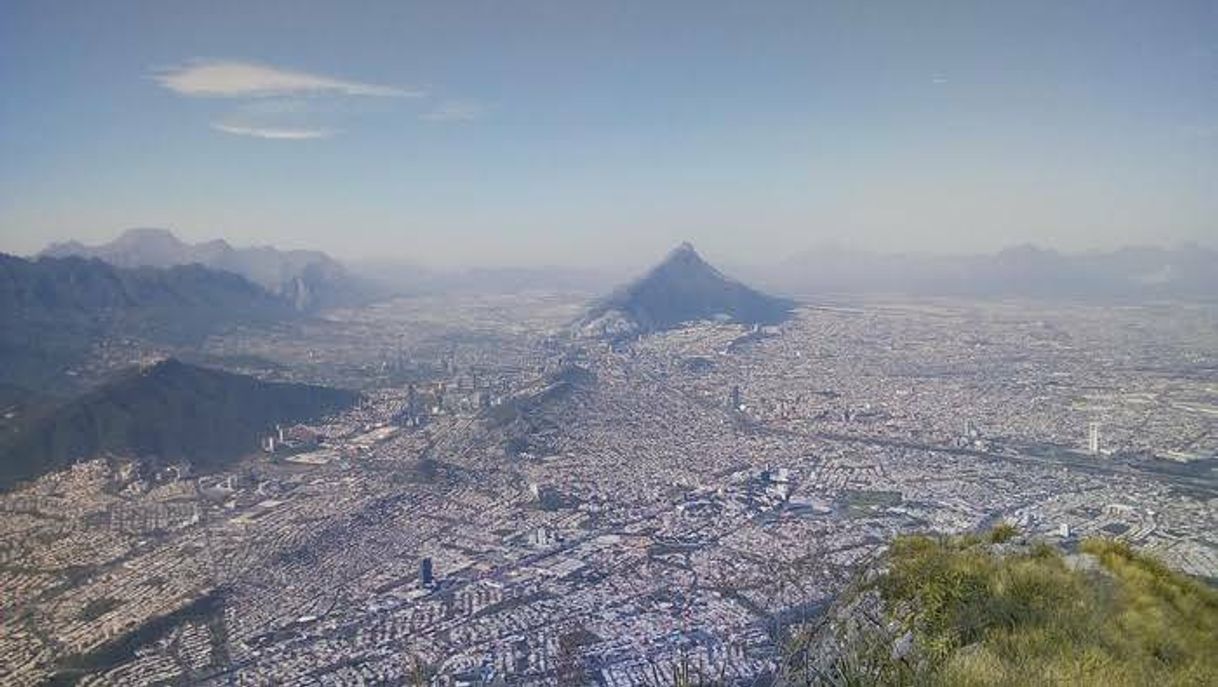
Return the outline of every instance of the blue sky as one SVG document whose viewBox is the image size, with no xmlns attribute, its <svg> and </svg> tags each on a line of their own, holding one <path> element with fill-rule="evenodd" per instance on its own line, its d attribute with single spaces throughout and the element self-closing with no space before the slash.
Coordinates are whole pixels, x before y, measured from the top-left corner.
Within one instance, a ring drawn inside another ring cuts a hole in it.
<svg viewBox="0 0 1218 687">
<path fill-rule="evenodd" d="M 319 248 L 343 257 L 397 257 L 425 263 L 636 265 L 687 238 L 712 257 L 759 262 L 832 241 L 869 249 L 968 252 L 1029 241 L 1069 251 L 1133 243 L 1218 242 L 1218 2 L 572 2 L 89 2 L 5 0 L 0 12 L 0 250 L 29 254 L 53 240 L 103 241 L 132 226 L 166 226 L 187 239 Z"/>
</svg>

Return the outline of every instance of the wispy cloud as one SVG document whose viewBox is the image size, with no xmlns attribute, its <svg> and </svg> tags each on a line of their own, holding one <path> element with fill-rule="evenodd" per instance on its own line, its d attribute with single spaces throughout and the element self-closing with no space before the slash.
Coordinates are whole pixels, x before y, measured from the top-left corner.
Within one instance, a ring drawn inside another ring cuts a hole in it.
<svg viewBox="0 0 1218 687">
<path fill-rule="evenodd" d="M 305 140 L 329 138 L 338 132 L 328 129 L 290 128 L 281 128 L 243 125 L 223 122 L 212 122 L 211 129 L 230 134 L 266 139 L 281 140 Z"/>
<path fill-rule="evenodd" d="M 234 98 L 241 97 L 245 98 L 319 94 L 378 97 L 419 97 L 425 95 L 424 91 L 341 79 L 327 76 L 285 69 L 249 62 L 196 60 L 187 64 L 155 71 L 152 78 L 162 86 L 178 94 L 191 97 Z"/>
<path fill-rule="evenodd" d="M 210 120 L 212 130 L 232 135 L 275 140 L 311 140 L 328 138 L 339 134 L 344 127 L 333 126 L 337 121 L 382 110 L 394 99 L 425 98 L 428 94 L 422 90 L 369 82 L 356 81 L 240 60 L 212 60 L 196 59 L 174 66 L 151 70 L 148 77 L 160 86 L 178 95 L 194 99 L 218 99 L 234 103 L 226 112 Z M 429 100 L 429 108 L 417 117 L 430 122 L 467 122 L 479 118 L 487 108 L 473 100 Z"/>
<path fill-rule="evenodd" d="M 449 101 L 439 103 L 436 107 L 420 116 L 421 120 L 433 122 L 454 122 L 471 121 L 480 117 L 486 109 L 478 103 L 471 101 Z"/>
</svg>

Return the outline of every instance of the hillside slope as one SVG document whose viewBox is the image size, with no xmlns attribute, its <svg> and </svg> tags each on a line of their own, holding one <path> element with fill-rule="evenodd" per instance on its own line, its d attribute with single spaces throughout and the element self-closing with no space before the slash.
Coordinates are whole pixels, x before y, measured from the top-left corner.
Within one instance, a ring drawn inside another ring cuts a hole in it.
<svg viewBox="0 0 1218 687">
<path fill-rule="evenodd" d="M 297 317 L 292 309 L 260 287 L 235 274 L 192 265 L 161 269 L 147 268 L 121 269 L 97 260 L 74 258 L 46 258 L 30 260 L 0 253 L 0 383 L 10 383 L 41 391 L 68 390 L 73 386 L 63 373 L 86 356 L 91 346 L 109 336 L 177 344 L 196 342 L 205 336 L 229 325 Z"/>
<path fill-rule="evenodd" d="M 1020 540 L 1013 529 L 1002 525 L 987 537 L 973 535 L 951 538 L 900 536 L 857 588 L 846 594 L 818 627 L 803 633 L 792 644 L 781 684 L 990 685 L 1064 684 L 1104 686 L 1168 684 L 1216 684 L 1218 667 L 1218 590 L 1173 571 L 1124 543 L 1100 539 L 1083 541 L 1079 553 L 1069 554 L 1052 545 Z"/>
<path fill-rule="evenodd" d="M 36 418 L 0 448 L 0 489 L 70 465 L 74 462 L 103 454 L 140 458 L 152 465 L 183 460 L 202 472 L 218 468 L 234 459 L 257 450 L 259 436 L 277 424 L 312 420 L 338 411 L 359 401 L 357 393 L 318 386 L 266 382 L 250 377 L 194 366 L 171 359 L 147 367 L 128 371 L 109 382 Z"/>
</svg>

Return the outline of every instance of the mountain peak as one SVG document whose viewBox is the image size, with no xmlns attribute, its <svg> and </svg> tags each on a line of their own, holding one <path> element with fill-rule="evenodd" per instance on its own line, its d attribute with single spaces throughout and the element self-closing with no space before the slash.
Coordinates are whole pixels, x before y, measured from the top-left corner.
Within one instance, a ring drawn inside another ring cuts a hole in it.
<svg viewBox="0 0 1218 687">
<path fill-rule="evenodd" d="M 147 227 L 138 227 L 128 229 L 121 233 L 115 240 L 116 243 L 139 243 L 153 241 L 164 243 L 182 244 L 182 242 L 172 231 L 163 228 Z"/>
<path fill-rule="evenodd" d="M 133 228 L 125 231 L 111 242 L 93 246 L 72 242 L 52 245 L 41 255 L 57 257 L 77 256 L 97 258 L 114 266 L 127 268 L 142 267 L 166 268 L 197 263 L 213 269 L 238 274 L 290 303 L 300 311 L 361 300 L 365 292 L 338 262 L 321 252 L 295 250 L 281 251 L 269 246 L 236 249 L 221 238 L 199 243 L 188 243 L 181 240 L 171 231 L 163 228 Z"/>
<path fill-rule="evenodd" d="M 686 242 L 677 246 L 658 264 L 637 280 L 623 287 L 593 306 L 583 320 L 585 330 L 615 337 L 624 335 L 672 328 L 689 321 L 719 318 L 749 324 L 768 324 L 781 321 L 789 315 L 792 303 L 759 292 L 725 275 L 702 259 L 690 243 Z"/>
<path fill-rule="evenodd" d="M 653 268 L 653 270 L 660 269 L 670 265 L 703 266 L 712 269 L 709 265 L 696 250 L 690 242 L 686 241 L 681 243 L 671 250 L 662 261 Z"/>
<path fill-rule="evenodd" d="M 687 255 L 701 259 L 691 242 L 687 241 L 683 241 L 669 253 L 669 258 L 683 255 Z"/>
</svg>

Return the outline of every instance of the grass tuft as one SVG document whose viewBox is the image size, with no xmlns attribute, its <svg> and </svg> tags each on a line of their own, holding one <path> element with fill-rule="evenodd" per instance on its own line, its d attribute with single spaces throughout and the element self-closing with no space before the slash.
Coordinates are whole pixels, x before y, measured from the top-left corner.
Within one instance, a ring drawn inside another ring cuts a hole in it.
<svg viewBox="0 0 1218 687">
<path fill-rule="evenodd" d="M 1019 531 L 1013 524 L 1003 522 L 999 524 L 992 529 L 989 534 L 989 540 L 993 543 L 1004 543 L 1018 536 Z"/>
</svg>

